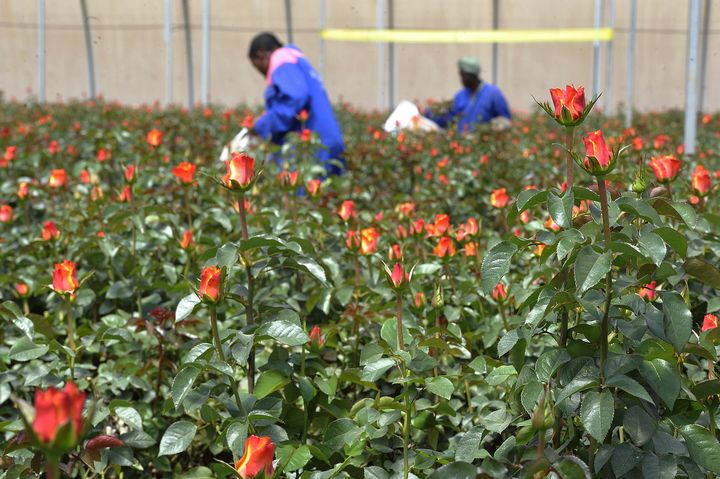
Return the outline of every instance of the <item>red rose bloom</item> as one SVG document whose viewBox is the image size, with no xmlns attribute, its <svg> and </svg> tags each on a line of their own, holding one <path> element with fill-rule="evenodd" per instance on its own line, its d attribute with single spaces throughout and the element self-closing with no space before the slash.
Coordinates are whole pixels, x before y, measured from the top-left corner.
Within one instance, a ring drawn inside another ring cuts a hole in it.
<svg viewBox="0 0 720 479">
<path fill-rule="evenodd" d="M 705 169 L 702 165 L 698 165 L 695 169 L 692 176 L 692 189 L 695 194 L 700 197 L 704 197 L 710 192 L 711 186 L 711 180 L 709 171 Z"/>
<path fill-rule="evenodd" d="M 49 443 L 53 442 L 59 429 L 67 423 L 71 424 L 74 443 L 77 443 L 82 432 L 83 424 L 82 412 L 86 396 L 84 392 L 79 391 L 73 382 L 68 382 L 62 390 L 51 387 L 46 391 L 37 389 L 35 393 L 35 416 L 32 426 L 34 432 L 43 443 Z"/>
<path fill-rule="evenodd" d="M 503 208 L 508 205 L 509 201 L 509 197 L 507 194 L 506 188 L 501 188 L 493 190 L 492 194 L 490 199 L 491 205 L 497 208 Z"/>
<path fill-rule="evenodd" d="M 718 319 L 716 315 L 712 314 L 707 314 L 704 316 L 703 325 L 701 331 L 703 332 L 708 330 L 717 328 L 718 326 Z"/>
<path fill-rule="evenodd" d="M 211 266 L 203 269 L 201 277 L 201 281 L 199 291 L 199 295 L 202 300 L 207 299 L 212 302 L 217 302 L 219 298 L 220 283 L 221 269 L 216 266 Z"/>
<path fill-rule="evenodd" d="M 172 174 L 183 184 L 192 184 L 196 167 L 193 163 L 187 162 L 182 162 L 171 170 Z"/>
<path fill-rule="evenodd" d="M 681 167 L 681 162 L 675 157 L 671 155 L 665 155 L 667 156 L 656 157 L 652 157 L 649 164 L 655 174 L 657 181 L 661 183 L 669 183 L 674 180 L 677 176 Z"/>
<path fill-rule="evenodd" d="M 255 159 L 244 153 L 233 152 L 230 160 L 226 162 L 227 170 L 227 174 L 223 177 L 223 181 L 228 188 L 235 190 L 245 190 L 252 182 L 254 178 L 254 169 Z"/>
<path fill-rule="evenodd" d="M 59 188 L 63 186 L 67 185 L 67 172 L 63 169 L 53 169 L 48 183 L 50 187 L 55 188 Z"/>
<path fill-rule="evenodd" d="M 274 456 L 274 451 L 275 447 L 272 443 L 270 437 L 260 437 L 252 435 L 246 440 L 244 455 L 235 464 L 235 468 L 242 478 L 247 479 L 253 479 L 259 472 L 264 472 L 265 477 L 268 478 L 273 474 L 273 468 L 272 464 Z"/>
<path fill-rule="evenodd" d="M 42 237 L 44 241 L 48 241 L 58 239 L 60 235 L 60 233 L 56 226 L 56 224 L 52 221 L 47 221 L 44 225 L 42 233 Z"/>
<path fill-rule="evenodd" d="M 154 147 L 158 147 L 162 142 L 163 135 L 162 132 L 156 129 L 154 129 L 147 133 L 146 139 L 147 143 Z"/>
<path fill-rule="evenodd" d="M 564 91 L 559 88 L 549 89 L 554 106 L 556 119 L 560 120 L 564 120 L 563 109 L 567 111 L 572 121 L 578 120 L 582 115 L 586 105 L 583 86 L 576 88 L 571 85 L 567 85 Z"/>
<path fill-rule="evenodd" d="M 57 263 L 54 265 L 52 289 L 58 293 L 73 293 L 79 286 L 77 278 L 76 263 L 65 259 L 62 263 Z"/>
</svg>

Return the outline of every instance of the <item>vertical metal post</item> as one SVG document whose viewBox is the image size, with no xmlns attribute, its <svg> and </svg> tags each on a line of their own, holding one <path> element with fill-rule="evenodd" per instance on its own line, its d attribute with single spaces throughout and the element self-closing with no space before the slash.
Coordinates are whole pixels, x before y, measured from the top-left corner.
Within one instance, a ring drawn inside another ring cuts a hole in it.
<svg viewBox="0 0 720 479">
<path fill-rule="evenodd" d="M 45 58 L 45 0 L 38 0 L 37 4 L 38 12 L 38 48 L 37 52 L 38 62 L 38 98 L 39 102 L 44 103 L 46 100 L 46 74 L 45 69 L 46 65 Z"/>
<path fill-rule="evenodd" d="M 209 96 L 209 79 L 210 57 L 210 0 L 203 0 L 202 23 L 202 49 L 201 72 L 201 100 L 204 106 L 208 104 Z"/>
<path fill-rule="evenodd" d="M 182 5 L 184 25 L 185 34 L 186 52 L 187 77 L 188 91 L 188 108 L 192 109 L 194 105 L 194 76 L 192 48 L 190 25 L 188 0 L 182 0 Z"/>
<path fill-rule="evenodd" d="M 385 65 L 386 67 L 385 49 L 386 43 L 379 40 L 378 45 L 378 107 L 382 109 L 385 105 Z M 384 27 L 385 0 L 377 0 L 376 25 L 378 30 L 382 30 Z"/>
<path fill-rule="evenodd" d="M 629 22 L 628 45 L 627 68 L 627 94 L 626 117 L 626 127 L 632 126 L 634 105 L 635 69 L 636 38 L 637 20 L 637 0 L 630 0 L 630 17 Z"/>
<path fill-rule="evenodd" d="M 498 79 L 498 48 L 499 46 L 497 42 L 493 42 L 492 45 L 492 84 L 497 85 Z M 492 5 L 492 29 L 496 31 L 499 27 L 499 0 L 493 0 Z"/>
<path fill-rule="evenodd" d="M 391 111 L 395 104 L 395 87 L 396 89 L 395 80 L 396 76 L 395 47 L 395 42 L 388 42 L 388 49 L 388 107 Z M 388 27 L 390 30 L 394 29 L 394 0 L 388 0 Z"/>
<path fill-rule="evenodd" d="M 326 44 L 325 40 L 321 36 L 320 40 L 319 63 L 319 73 L 322 80 L 325 81 Z M 320 30 L 323 31 L 326 27 L 326 0 L 320 0 Z"/>
<path fill-rule="evenodd" d="M 172 26 L 172 8 L 173 0 L 165 0 L 164 37 L 166 52 L 166 56 L 165 101 L 166 105 L 172 104 L 173 96 L 173 49 Z"/>
<path fill-rule="evenodd" d="M 594 98 L 600 91 L 601 67 L 601 42 L 597 39 L 594 43 L 593 68 L 593 77 L 592 92 Z M 603 0 L 595 0 L 594 17 L 594 28 L 597 29 L 601 28 L 602 24 Z"/>
<path fill-rule="evenodd" d="M 294 43 L 293 38 L 293 28 L 292 15 L 291 0 L 285 0 L 286 25 L 287 33 L 287 39 L 288 43 Z"/>
<path fill-rule="evenodd" d="M 698 63 L 697 59 L 698 51 L 700 20 L 700 0 L 690 0 L 690 6 L 688 30 L 688 53 L 687 57 L 686 98 L 685 123 L 684 132 L 684 154 L 695 155 L 696 147 L 697 109 Z"/>
<path fill-rule="evenodd" d="M 698 110 L 703 113 L 704 110 L 704 106 L 706 82 L 707 58 L 709 27 L 711 15 L 711 0 L 705 0 L 705 4 L 703 22 L 702 45 L 700 54 L 699 91 Z"/>
<path fill-rule="evenodd" d="M 86 0 L 80 0 L 81 12 L 83 21 L 83 25 L 86 48 L 88 69 L 89 81 L 90 98 L 95 98 L 96 94 L 96 86 L 95 77 L 94 60 L 90 27 Z"/>
<path fill-rule="evenodd" d="M 613 96 L 612 83 L 614 72 L 614 56 L 613 45 L 614 41 L 612 39 L 607 42 L 607 51 L 605 89 L 605 99 L 604 101 L 606 113 L 611 116 L 614 111 L 614 101 Z M 614 30 L 615 20 L 615 0 L 608 0 L 607 9 L 607 27 Z"/>
</svg>

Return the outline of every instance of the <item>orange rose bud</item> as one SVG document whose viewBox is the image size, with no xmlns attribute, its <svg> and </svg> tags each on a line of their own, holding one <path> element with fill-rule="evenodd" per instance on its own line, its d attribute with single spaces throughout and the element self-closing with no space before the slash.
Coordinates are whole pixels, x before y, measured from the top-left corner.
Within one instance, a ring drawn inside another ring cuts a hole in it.
<svg viewBox="0 0 720 479">
<path fill-rule="evenodd" d="M 49 180 L 48 185 L 53 188 L 59 188 L 67 185 L 67 172 L 63 169 L 53 169 Z"/>
<path fill-rule="evenodd" d="M 90 173 L 87 169 L 83 169 L 80 174 L 80 179 L 83 184 L 89 184 L 91 181 L 91 177 Z"/>
<path fill-rule="evenodd" d="M 186 250 L 195 246 L 195 243 L 193 239 L 193 234 L 191 230 L 188 230 L 183 233 L 183 237 L 181 241 L 181 248 Z"/>
<path fill-rule="evenodd" d="M 179 180 L 181 184 L 192 184 L 194 179 L 194 174 L 197 166 L 192 163 L 188 162 L 181 162 L 180 164 L 174 167 L 171 171 L 174 176 Z"/>
<path fill-rule="evenodd" d="M 275 446 L 272 443 L 270 437 L 260 437 L 252 435 L 246 440 L 244 455 L 235 464 L 235 469 L 243 479 L 252 479 L 262 471 L 267 479 L 273 474 L 273 462 Z"/>
<path fill-rule="evenodd" d="M 147 143 L 154 147 L 158 147 L 162 143 L 163 135 L 161 131 L 156 129 L 153 129 L 147 133 L 146 139 Z"/>
<path fill-rule="evenodd" d="M 23 181 L 18 184 L 18 186 L 17 195 L 19 199 L 24 199 L 28 196 L 29 190 L 29 186 L 28 182 Z"/>
<path fill-rule="evenodd" d="M 74 293 L 79 286 L 77 278 L 76 263 L 65 259 L 62 263 L 57 263 L 54 265 L 52 289 L 56 292 L 61 294 L 66 293 Z"/>
<path fill-rule="evenodd" d="M 310 335 L 309 333 L 310 340 L 308 344 L 312 346 L 319 347 L 323 345 L 324 341 L 322 337 L 321 330 L 320 326 L 316 325 L 311 330 Z"/>
<path fill-rule="evenodd" d="M 589 132 L 583 140 L 585 144 L 586 152 L 586 156 L 584 162 L 584 166 L 586 171 L 591 174 L 601 176 L 606 174 L 614 168 L 614 163 L 611 151 L 607 147 L 601 129 L 593 132 Z"/>
<path fill-rule="evenodd" d="M 638 292 L 642 299 L 646 299 L 650 301 L 654 300 L 656 296 L 656 282 L 657 281 L 653 280 L 645 286 L 641 288 Z"/>
<path fill-rule="evenodd" d="M 392 260 L 402 260 L 403 258 L 402 252 L 401 248 L 399 244 L 395 243 L 390 247 L 389 252 L 389 258 Z"/>
<path fill-rule="evenodd" d="M 211 266 L 203 269 L 201 277 L 201 281 L 199 291 L 200 300 L 206 300 L 214 303 L 219 300 L 220 285 L 221 269 L 216 266 Z"/>
<path fill-rule="evenodd" d="M 474 241 L 470 241 L 464 244 L 464 252 L 466 257 L 476 256 L 477 246 L 477 245 Z"/>
<path fill-rule="evenodd" d="M 318 193 L 321 185 L 321 181 L 318 179 L 312 179 L 308 181 L 308 191 L 310 196 L 313 197 L 317 196 Z"/>
<path fill-rule="evenodd" d="M 130 165 L 125 168 L 124 175 L 127 182 L 131 184 L 137 179 L 136 169 L 135 165 Z"/>
<path fill-rule="evenodd" d="M 52 221 L 47 221 L 44 225 L 42 233 L 42 237 L 44 241 L 49 241 L 59 239 L 60 233 L 56 226 L 56 224 Z"/>
<path fill-rule="evenodd" d="M 118 196 L 118 201 L 121 202 L 128 202 L 132 201 L 132 193 L 130 187 L 131 186 L 126 185 Z"/>
<path fill-rule="evenodd" d="M 448 256 L 454 256 L 456 252 L 455 246 L 452 238 L 446 236 L 440 238 L 436 246 L 433 251 L 435 255 L 442 258 Z"/>
<path fill-rule="evenodd" d="M 299 171 L 290 171 L 284 170 L 277 174 L 278 181 L 282 187 L 287 188 L 295 188 L 299 174 Z"/>
<path fill-rule="evenodd" d="M 11 206 L 10 205 L 2 204 L 4 205 L 0 205 L 0 223 L 7 223 L 11 221 L 12 221 L 13 215 L 13 210 Z"/>
<path fill-rule="evenodd" d="M 426 300 L 424 293 L 418 291 L 415 295 L 414 299 L 414 303 L 417 308 L 419 308 L 425 304 Z"/>
<path fill-rule="evenodd" d="M 564 91 L 559 88 L 550 89 L 551 98 L 555 109 L 555 119 L 563 125 L 570 125 L 577 124 L 578 120 L 582 120 L 586 104 L 583 86 L 576 88 L 571 85 L 567 85 Z"/>
<path fill-rule="evenodd" d="M 434 234 L 439 236 L 444 234 L 449 228 L 450 224 L 450 219 L 449 215 L 445 214 L 435 214 L 434 230 Z"/>
<path fill-rule="evenodd" d="M 80 438 L 83 427 L 82 413 L 86 397 L 85 393 L 79 391 L 73 382 L 68 382 L 62 390 L 51 387 L 44 391 L 37 389 L 35 393 L 35 417 L 33 421 L 32 428 L 40 441 L 46 444 L 54 442 L 59 429 L 70 422 L 72 432 L 73 444 L 77 444 Z"/>
<path fill-rule="evenodd" d="M 703 325 L 701 331 L 702 332 L 712 329 L 714 329 L 718 327 L 718 318 L 716 315 L 712 314 L 707 314 L 704 316 Z"/>
<path fill-rule="evenodd" d="M 695 194 L 700 197 L 704 197 L 710 192 L 711 188 L 711 180 L 709 171 L 705 169 L 702 165 L 698 165 L 695 169 L 692 176 L 692 189 Z"/>
<path fill-rule="evenodd" d="M 104 148 L 102 148 L 98 150 L 96 154 L 96 158 L 98 162 L 103 162 L 110 158 L 111 154 L 110 151 Z"/>
<path fill-rule="evenodd" d="M 308 111 L 305 109 L 303 109 L 298 115 L 298 117 L 297 117 L 299 121 L 304 122 L 308 120 L 309 116 Z"/>
<path fill-rule="evenodd" d="M 504 284 L 500 283 L 498 283 L 495 287 L 492 294 L 494 299 L 499 302 L 504 302 L 507 297 L 507 293 Z"/>
<path fill-rule="evenodd" d="M 471 217 L 472 218 L 469 218 L 466 224 L 466 234 L 469 236 L 474 236 L 478 234 L 479 232 L 479 226 L 477 221 L 475 218 Z"/>
<path fill-rule="evenodd" d="M 545 227 L 553 231 L 558 231 L 561 229 L 559 225 L 557 225 L 551 217 L 548 217 L 544 224 Z"/>
<path fill-rule="evenodd" d="M 338 209 L 338 214 L 344 221 L 348 221 L 351 217 L 354 218 L 356 217 L 355 203 L 351 200 L 346 200 L 342 202 L 339 211 Z"/>
<path fill-rule="evenodd" d="M 27 297 L 29 294 L 29 288 L 27 284 L 23 283 L 17 283 L 15 287 L 17 294 L 21 297 Z"/>
<path fill-rule="evenodd" d="M 499 208 L 503 208 L 508 205 L 509 201 L 509 197 L 507 194 L 506 188 L 500 188 L 492 191 L 490 201 L 493 207 Z"/>
<path fill-rule="evenodd" d="M 543 253 L 546 246 L 546 245 L 541 243 L 537 245 L 534 252 L 535 256 L 540 257 L 541 257 Z"/>
<path fill-rule="evenodd" d="M 247 190 L 253 181 L 255 173 L 254 168 L 256 159 L 244 153 L 233 152 L 230 160 L 226 161 L 227 173 L 223 178 L 223 182 L 229 189 L 242 191 Z"/>
<path fill-rule="evenodd" d="M 352 251 L 358 251 L 361 246 L 361 240 L 359 235 L 357 231 L 353 230 L 349 230 L 347 233 L 347 237 L 346 244 L 348 248 Z"/>
<path fill-rule="evenodd" d="M 377 243 L 379 236 L 379 234 L 375 228 L 371 227 L 372 228 L 366 228 L 361 230 L 361 240 L 360 253 L 364 255 L 369 255 L 377 251 Z"/>
<path fill-rule="evenodd" d="M 304 142 L 308 142 L 311 140 L 312 136 L 312 132 L 310 129 L 304 128 L 301 132 L 301 141 Z"/>
<path fill-rule="evenodd" d="M 667 156 L 656 157 L 652 157 L 649 164 L 655 174 L 657 181 L 661 183 L 667 184 L 673 181 L 677 176 L 681 167 L 681 161 L 672 155 L 665 155 Z"/>
</svg>

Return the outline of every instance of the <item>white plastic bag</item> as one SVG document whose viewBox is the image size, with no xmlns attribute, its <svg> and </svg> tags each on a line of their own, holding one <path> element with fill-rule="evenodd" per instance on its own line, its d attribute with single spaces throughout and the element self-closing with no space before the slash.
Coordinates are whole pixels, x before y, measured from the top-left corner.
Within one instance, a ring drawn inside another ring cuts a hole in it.
<svg viewBox="0 0 720 479">
<path fill-rule="evenodd" d="M 416 105 L 408 101 L 402 101 L 389 116 L 384 125 L 384 130 L 390 132 L 408 129 L 418 131 L 436 131 L 440 130 L 439 126 L 431 120 L 421 115 Z"/>
<path fill-rule="evenodd" d="M 238 152 L 247 151 L 249 148 L 254 146 L 255 142 L 249 133 L 248 128 L 243 128 L 233 139 L 230 143 L 223 148 L 219 158 L 222 161 L 229 161 L 232 152 Z"/>
</svg>

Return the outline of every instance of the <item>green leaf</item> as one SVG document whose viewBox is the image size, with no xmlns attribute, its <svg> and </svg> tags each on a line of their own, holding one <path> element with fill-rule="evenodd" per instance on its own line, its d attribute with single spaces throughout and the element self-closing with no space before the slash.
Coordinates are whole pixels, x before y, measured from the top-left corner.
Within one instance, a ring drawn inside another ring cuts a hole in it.
<svg viewBox="0 0 720 479">
<path fill-rule="evenodd" d="M 156 441 L 152 436 L 141 430 L 133 430 L 121 435 L 120 438 L 126 445 L 135 449 L 146 449 L 155 445 Z"/>
<path fill-rule="evenodd" d="M 599 392 L 595 391 L 586 393 L 583 399 L 580 411 L 582 423 L 588 433 L 601 443 L 602 443 L 612 424 L 614 413 L 614 399 L 612 394 L 608 391 Z"/>
<path fill-rule="evenodd" d="M 646 360 L 640 365 L 639 370 L 642 376 L 661 399 L 666 404 L 668 408 L 672 409 L 680 391 L 681 383 L 679 375 L 676 369 L 668 362 L 662 359 L 656 358 L 649 361 Z"/>
<path fill-rule="evenodd" d="M 307 333 L 302 328 L 302 327 L 288 320 L 277 320 L 264 324 L 261 328 L 262 333 L 265 334 L 282 343 L 291 346 L 296 346 L 306 344 L 310 339 Z"/>
<path fill-rule="evenodd" d="M 518 196 L 515 204 L 518 213 L 521 213 L 525 210 L 541 204 L 546 201 L 548 195 L 547 191 L 534 189 L 522 191 Z"/>
<path fill-rule="evenodd" d="M 126 281 L 119 281 L 112 284 L 108 290 L 106 294 L 106 299 L 125 299 L 129 298 L 133 295 L 133 291 L 128 282 Z"/>
<path fill-rule="evenodd" d="M 34 334 L 34 326 L 31 320 L 24 315 L 19 309 L 16 304 L 11 301 L 4 301 L 0 307 L 0 316 L 8 320 L 12 321 L 17 328 L 26 335 L 28 339 L 32 341 Z"/>
<path fill-rule="evenodd" d="M 703 468 L 717 474 L 720 474 L 720 444 L 715 436 L 708 430 L 703 427 L 696 424 L 689 424 L 679 428 L 692 459 Z"/>
<path fill-rule="evenodd" d="M 173 381 L 171 389 L 171 394 L 174 405 L 176 409 L 179 409 L 180 405 L 187 394 L 191 389 L 194 382 L 202 370 L 194 365 L 189 365 L 178 372 Z"/>
<path fill-rule="evenodd" d="M 488 294 L 493 290 L 503 276 L 509 271 L 511 258 L 518 249 L 516 245 L 506 241 L 502 241 L 489 250 L 484 258 L 481 266 L 482 282 L 483 291 Z"/>
<path fill-rule="evenodd" d="M 504 365 L 495 368 L 490 372 L 486 378 L 487 383 L 492 386 L 496 386 L 505 383 L 511 376 L 517 375 L 517 371 L 513 366 L 509 365 Z"/>
<path fill-rule="evenodd" d="M 701 282 L 711 286 L 716 289 L 720 289 L 720 270 L 716 267 L 699 258 L 689 258 L 683 265 L 685 272 Z"/>
<path fill-rule="evenodd" d="M 553 464 L 553 468 L 560 479 L 591 479 L 592 475 L 587 465 L 580 459 L 574 456 L 562 456 L 559 461 L 558 461 Z"/>
<path fill-rule="evenodd" d="M 480 446 L 483 435 L 484 427 L 476 426 L 463 434 L 458 440 L 455 452 L 455 461 L 464 461 L 471 462 L 480 456 Z"/>
<path fill-rule="evenodd" d="M 309 462 L 312 457 L 312 454 L 307 446 L 304 445 L 297 448 L 290 446 L 284 446 L 277 449 L 277 457 L 280 461 L 280 464 L 284 465 L 283 472 L 286 473 L 296 471 L 304 467 Z"/>
<path fill-rule="evenodd" d="M 257 399 L 261 399 L 281 389 L 286 385 L 290 383 L 290 379 L 285 376 L 277 370 L 269 370 L 262 373 L 259 377 L 255 386 L 255 390 L 254 392 Z"/>
<path fill-rule="evenodd" d="M 597 368 L 593 366 L 588 366 L 586 365 L 580 369 L 574 377 L 562 390 L 556 398 L 556 403 L 559 403 L 576 393 L 597 385 L 597 381 L 599 376 Z"/>
<path fill-rule="evenodd" d="M 450 380 L 445 377 L 437 377 L 433 378 L 427 378 L 425 382 L 427 390 L 432 393 L 444 398 L 444 399 L 449 400 L 455 388 L 453 384 Z"/>
<path fill-rule="evenodd" d="M 565 349 L 554 349 L 544 352 L 538 359 L 535 368 L 537 377 L 540 382 L 544 383 L 550 380 L 555 371 L 561 366 L 571 360 L 571 357 Z"/>
<path fill-rule="evenodd" d="M 692 315 L 681 296 L 675 292 L 666 292 L 661 295 L 663 303 L 664 325 L 665 335 L 678 353 L 682 352 L 692 332 Z"/>
<path fill-rule="evenodd" d="M 428 476 L 427 479 L 475 479 L 477 472 L 477 468 L 471 464 L 466 462 L 458 461 L 441 467 Z"/>
<path fill-rule="evenodd" d="M 322 283 L 326 283 L 326 275 L 324 270 L 321 265 L 311 258 L 306 256 L 298 256 L 294 258 L 294 262 L 300 267 L 298 268 L 307 272 L 320 282 Z"/>
<path fill-rule="evenodd" d="M 550 215 L 557 225 L 565 229 L 572 227 L 572 210 L 574 199 L 572 189 L 568 189 L 560 196 L 553 191 L 554 190 L 549 191 L 547 198 L 548 208 Z"/>
<path fill-rule="evenodd" d="M 215 258 L 215 262 L 219 268 L 229 267 L 235 264 L 237 257 L 237 246 L 232 243 L 227 243 L 222 246 L 217 250 Z"/>
<path fill-rule="evenodd" d="M 675 229 L 670 227 L 663 227 L 657 228 L 652 232 L 662 238 L 679 256 L 685 258 L 687 255 L 688 242 L 684 235 L 680 233 Z"/>
<path fill-rule="evenodd" d="M 606 381 L 606 385 L 610 387 L 616 387 L 636 397 L 654 404 L 654 402 L 644 387 L 639 383 L 633 379 L 625 375 L 620 374 L 610 378 Z"/>
<path fill-rule="evenodd" d="M 143 428 L 141 416 L 135 408 L 128 406 L 121 406 L 115 408 L 115 414 L 127 424 L 127 425 L 136 430 L 142 430 Z"/>
<path fill-rule="evenodd" d="M 191 293 L 181 299 L 176 308 L 175 317 L 175 321 L 177 322 L 181 321 L 189 316 L 193 311 L 196 306 L 200 303 L 200 299 L 195 293 Z"/>
<path fill-rule="evenodd" d="M 18 341 L 14 343 L 9 352 L 9 358 L 14 361 L 24 362 L 39 358 L 48 352 L 49 347 L 46 345 L 36 344 L 26 336 L 22 336 Z"/>
<path fill-rule="evenodd" d="M 171 455 L 177 454 L 186 450 L 194 438 L 197 429 L 196 425 L 187 421 L 182 420 L 172 424 L 165 432 L 160 442 L 158 456 Z"/>
<path fill-rule="evenodd" d="M 396 365 L 395 361 L 389 358 L 380 358 L 379 360 L 375 361 L 369 363 L 364 367 L 362 375 L 362 379 L 366 381 L 374 382 L 380 379 L 388 370 Z"/>
<path fill-rule="evenodd" d="M 641 235 L 638 241 L 638 245 L 641 249 L 653 262 L 656 266 L 660 265 L 665 257 L 667 251 L 665 243 L 660 236 L 652 232 L 648 232 Z"/>
<path fill-rule="evenodd" d="M 705 400 L 713 396 L 720 395 L 720 380 L 715 379 L 699 382 L 691 387 L 691 391 L 695 397 L 699 400 Z"/>
<path fill-rule="evenodd" d="M 625 412 L 623 419 L 623 426 L 625 430 L 630 436 L 635 444 L 640 447 L 644 445 L 651 440 L 658 426 L 657 420 L 649 415 L 640 406 L 634 406 Z"/>
<path fill-rule="evenodd" d="M 605 252 L 602 254 L 597 253 L 592 247 L 586 245 L 578 254 L 575 264 L 575 279 L 579 295 L 583 294 L 598 283 L 611 269 L 612 261 L 612 257 L 610 252 Z"/>
<path fill-rule="evenodd" d="M 502 336 L 497 345 L 497 351 L 498 357 L 502 357 L 513 348 L 520 338 L 520 335 L 518 334 L 518 330 L 511 330 Z"/>
</svg>

